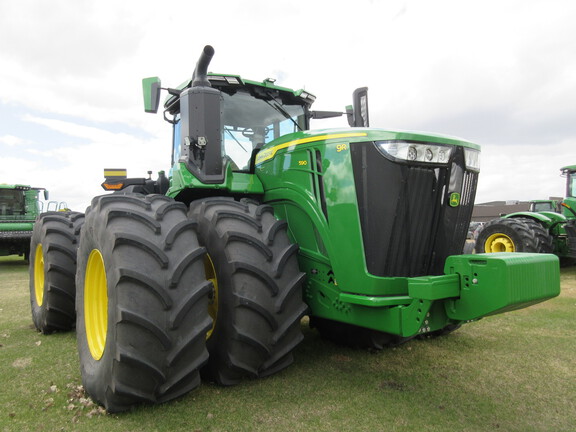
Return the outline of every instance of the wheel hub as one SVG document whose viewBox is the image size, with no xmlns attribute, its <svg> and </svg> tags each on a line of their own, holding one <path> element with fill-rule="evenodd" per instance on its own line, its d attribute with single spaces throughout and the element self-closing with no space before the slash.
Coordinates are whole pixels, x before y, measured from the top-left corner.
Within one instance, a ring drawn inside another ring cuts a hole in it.
<svg viewBox="0 0 576 432">
<path fill-rule="evenodd" d="M 515 245 L 512 239 L 506 235 L 501 233 L 497 233 L 492 235 L 486 240 L 485 245 L 485 253 L 510 252 L 515 252 L 516 250 Z"/>
<path fill-rule="evenodd" d="M 90 352 L 92 356 L 95 360 L 100 360 L 104 352 L 106 341 L 108 318 L 108 304 L 106 272 L 102 255 L 96 248 L 89 255 L 86 269 L 84 289 L 84 317 L 87 341 Z"/>
<path fill-rule="evenodd" d="M 44 264 L 43 251 L 42 244 L 38 244 L 35 251 L 34 264 L 34 290 L 36 302 L 38 306 L 42 306 L 43 302 L 44 292 L 45 277 L 44 276 Z"/>
</svg>

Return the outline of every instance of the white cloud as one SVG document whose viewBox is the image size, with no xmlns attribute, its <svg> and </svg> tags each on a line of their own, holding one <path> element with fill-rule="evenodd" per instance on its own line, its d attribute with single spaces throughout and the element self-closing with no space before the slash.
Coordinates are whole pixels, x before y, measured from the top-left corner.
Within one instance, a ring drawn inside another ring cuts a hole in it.
<svg viewBox="0 0 576 432">
<path fill-rule="evenodd" d="M 0 136 L 0 144 L 5 144 L 12 147 L 20 145 L 24 142 L 24 140 L 18 137 L 11 135 L 3 135 L 5 136 Z"/>
</svg>

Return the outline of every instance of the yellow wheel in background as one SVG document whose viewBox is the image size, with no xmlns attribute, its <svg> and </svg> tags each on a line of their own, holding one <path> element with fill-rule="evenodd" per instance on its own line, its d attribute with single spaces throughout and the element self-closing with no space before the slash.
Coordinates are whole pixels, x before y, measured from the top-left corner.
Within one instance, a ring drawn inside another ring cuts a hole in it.
<svg viewBox="0 0 576 432">
<path fill-rule="evenodd" d="M 479 233 L 476 243 L 478 253 L 510 253 L 517 252 L 540 253 L 551 253 L 553 250 L 553 240 L 546 227 L 537 221 L 529 218 L 521 217 L 511 217 L 507 218 L 500 218 L 487 222 Z"/>
<path fill-rule="evenodd" d="M 508 236 L 502 233 L 495 233 L 488 237 L 484 244 L 484 253 L 509 252 L 516 252 L 516 248 L 514 243 L 512 239 Z"/>
<path fill-rule="evenodd" d="M 44 285 L 45 281 L 44 270 L 44 264 L 43 251 L 42 244 L 38 244 L 35 251 L 34 268 L 34 291 L 36 302 L 38 306 L 42 306 L 43 302 L 44 294 Z"/>
<path fill-rule="evenodd" d="M 106 273 L 102 254 L 95 248 L 90 254 L 87 264 L 85 276 L 85 286 L 84 305 L 85 317 L 84 322 L 86 330 L 86 335 L 89 349 L 92 356 L 95 360 L 100 360 L 104 352 L 106 341 L 108 322 L 108 301 Z"/>
</svg>

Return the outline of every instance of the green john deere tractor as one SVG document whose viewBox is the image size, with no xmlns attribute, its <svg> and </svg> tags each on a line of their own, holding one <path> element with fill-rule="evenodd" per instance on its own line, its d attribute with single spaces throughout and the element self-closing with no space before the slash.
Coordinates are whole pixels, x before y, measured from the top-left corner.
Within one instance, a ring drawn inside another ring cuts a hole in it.
<svg viewBox="0 0 576 432">
<path fill-rule="evenodd" d="M 559 256 L 561 261 L 572 262 L 576 257 L 576 165 L 561 168 L 562 176 L 567 177 L 566 198 L 561 202 L 562 214 L 555 211 L 554 201 L 532 201 L 530 211 L 512 213 L 491 221 L 487 223 L 479 234 L 476 244 L 476 251 L 488 253 L 495 252 L 520 252 L 553 253 Z"/>
<path fill-rule="evenodd" d="M 30 246 L 30 241 L 35 220 L 42 210 L 39 198 L 39 191 L 44 190 L 44 198 L 48 200 L 48 192 L 41 188 L 36 188 L 25 185 L 13 184 L 0 184 L 0 256 L 13 255 L 20 255 L 27 259 L 29 254 Z"/>
<path fill-rule="evenodd" d="M 271 79 L 256 83 L 236 75 L 207 73 L 214 50 L 206 46 L 190 79 L 177 88 L 169 88 L 163 116 L 173 127 L 172 166 L 168 176 L 160 171 L 158 179 L 127 178 L 125 170 L 108 168 L 103 188 L 115 193 L 95 197 L 85 214 L 49 221 L 60 228 L 42 231 L 33 241 L 31 292 L 33 310 L 53 318 L 56 312 L 33 299 L 49 302 L 55 286 L 76 300 L 76 326 L 83 384 L 90 396 L 111 411 L 122 411 L 139 402 L 162 403 L 198 387 L 201 378 L 231 386 L 246 378 L 266 377 L 293 363 L 293 350 L 302 339 L 301 318 L 306 315 L 321 334 L 339 343 L 378 348 L 417 336 L 448 333 L 468 321 L 532 305 L 559 294 L 559 269 L 557 256 L 542 254 L 458 255 L 465 241 L 479 174 L 479 146 L 467 141 L 436 135 L 368 128 L 367 89 L 356 90 L 353 105 L 344 112 L 311 111 L 314 95 L 277 86 Z M 346 114 L 352 128 L 310 131 L 309 120 Z M 161 81 L 152 78 L 143 80 L 145 111 L 157 112 Z M 73 315 L 75 306 L 61 302 L 59 309 Z M 52 271 L 56 261 L 67 277 Z M 52 331 L 53 327 L 37 326 L 40 331 Z"/>
</svg>

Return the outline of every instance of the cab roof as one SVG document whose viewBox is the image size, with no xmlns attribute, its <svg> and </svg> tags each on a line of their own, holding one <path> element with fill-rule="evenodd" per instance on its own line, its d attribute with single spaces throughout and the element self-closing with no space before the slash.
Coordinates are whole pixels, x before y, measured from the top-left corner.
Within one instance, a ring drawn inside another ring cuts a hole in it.
<svg viewBox="0 0 576 432">
<path fill-rule="evenodd" d="M 208 73 L 208 80 L 212 87 L 224 92 L 232 94 L 240 88 L 245 88 L 258 93 L 258 89 L 276 92 L 284 97 L 298 99 L 298 102 L 310 107 L 317 97 L 302 89 L 294 90 L 276 85 L 274 79 L 268 78 L 260 82 L 246 79 L 244 79 L 238 75 Z M 177 95 L 171 93 L 166 99 L 164 105 L 165 109 L 172 113 L 177 112 L 179 108 L 179 99 Z M 192 78 L 180 84 L 175 90 L 181 91 L 192 86 Z"/>
</svg>

